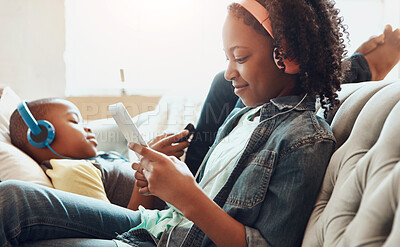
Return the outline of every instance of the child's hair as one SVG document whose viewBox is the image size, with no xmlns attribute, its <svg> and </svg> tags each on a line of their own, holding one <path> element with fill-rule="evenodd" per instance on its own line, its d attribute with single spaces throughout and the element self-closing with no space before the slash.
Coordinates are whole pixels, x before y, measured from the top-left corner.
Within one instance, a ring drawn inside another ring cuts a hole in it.
<svg viewBox="0 0 400 247">
<path fill-rule="evenodd" d="M 27 154 L 32 157 L 31 149 L 29 148 L 31 144 L 28 141 L 27 136 L 27 132 L 28 128 L 18 111 L 19 110 L 15 110 L 12 114 L 10 118 L 10 125 L 9 127 L 11 143 L 18 148 Z M 28 108 L 36 120 L 46 120 L 46 116 L 51 110 L 51 104 L 57 99 L 51 98 L 44 98 L 46 99 L 41 99 L 33 101 L 27 103 Z"/>
<path fill-rule="evenodd" d="M 277 55 L 282 66 L 282 57 L 296 60 L 300 67 L 300 71 L 297 75 L 298 84 L 301 90 L 311 96 L 319 97 L 326 116 L 328 110 L 340 103 L 335 92 L 340 89 L 340 85 L 344 77 L 344 73 L 348 68 L 349 64 L 343 62 L 343 58 L 347 53 L 344 42 L 343 33 L 347 33 L 342 18 L 338 17 L 339 10 L 334 7 L 334 2 L 327 0 L 256 0 L 268 10 L 271 22 L 274 38 L 274 45 L 279 51 Z M 239 18 L 243 18 L 245 24 L 250 26 L 263 35 L 270 36 L 259 22 L 248 12 L 244 8 L 237 4 L 231 4 L 228 8 L 229 12 Z"/>
</svg>

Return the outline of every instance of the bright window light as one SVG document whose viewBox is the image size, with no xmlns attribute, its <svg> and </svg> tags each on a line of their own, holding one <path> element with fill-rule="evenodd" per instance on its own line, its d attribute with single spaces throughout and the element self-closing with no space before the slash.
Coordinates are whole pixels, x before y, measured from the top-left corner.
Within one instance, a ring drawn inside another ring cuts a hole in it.
<svg viewBox="0 0 400 247">
<path fill-rule="evenodd" d="M 225 68 L 226 64 L 222 46 L 221 33 L 223 23 L 230 0 L 102 0 L 66 0 L 66 50 L 65 54 L 67 89 L 67 96 L 96 95 L 119 95 L 123 89 L 130 94 L 160 94 L 166 90 L 192 89 L 203 92 L 207 91 L 214 75 Z M 349 28 L 351 41 L 350 54 L 364 41 L 370 36 L 380 34 L 387 22 L 398 28 L 400 20 L 398 0 L 336 0 Z M 124 70 L 125 82 L 121 83 L 120 69 Z M 396 79 L 399 74 L 398 69 L 390 75 Z"/>
<path fill-rule="evenodd" d="M 222 27 L 229 1 L 223 0 L 148 0 L 144 1 L 132 0 L 67 0 L 66 5 L 66 52 L 65 56 L 67 75 L 67 95 L 94 94 L 119 94 L 122 87 L 125 87 L 128 93 L 137 94 L 149 94 L 162 92 L 166 89 L 177 89 L 208 90 L 214 75 L 225 68 L 225 57 L 222 47 Z M 120 69 L 124 69 L 125 83 L 121 83 L 120 74 Z"/>
</svg>

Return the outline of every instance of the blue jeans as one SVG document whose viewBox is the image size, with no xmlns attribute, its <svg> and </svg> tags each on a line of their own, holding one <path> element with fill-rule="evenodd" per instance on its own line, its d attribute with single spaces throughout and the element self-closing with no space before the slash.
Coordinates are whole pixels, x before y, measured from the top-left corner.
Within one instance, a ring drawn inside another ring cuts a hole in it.
<svg viewBox="0 0 400 247">
<path fill-rule="evenodd" d="M 141 221 L 139 212 L 130 210 L 95 199 L 60 191 L 34 184 L 18 181 L 8 181 L 0 183 L 0 200 L 1 204 L 0 211 L 1 218 L 0 219 L 0 246 L 8 246 L 20 244 L 24 242 L 35 241 L 43 239 L 67 238 L 83 238 L 114 239 L 117 235 L 127 231 L 131 228 L 137 226 Z"/>
</svg>

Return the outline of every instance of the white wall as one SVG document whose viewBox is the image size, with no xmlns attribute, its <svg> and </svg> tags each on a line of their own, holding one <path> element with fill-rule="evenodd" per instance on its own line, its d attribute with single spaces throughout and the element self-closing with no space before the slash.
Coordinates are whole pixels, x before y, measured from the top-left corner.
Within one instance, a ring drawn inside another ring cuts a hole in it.
<svg viewBox="0 0 400 247">
<path fill-rule="evenodd" d="M 128 94 L 160 95 L 167 90 L 189 90 L 207 92 L 215 74 L 226 68 L 225 56 L 222 44 L 222 27 L 227 11 L 227 5 L 233 0 L 118 0 L 114 1 L 104 0 L 66 0 L 66 53 L 65 58 L 66 64 L 67 96 L 96 95 L 106 95 L 115 96 L 120 94 L 121 88 L 125 87 Z M 125 82 L 121 84 L 120 69 L 125 69 Z"/>
<path fill-rule="evenodd" d="M 64 0 L 0 0 L 0 84 L 11 86 L 18 95 L 25 99 L 30 100 L 45 97 L 64 97 L 66 84 L 65 75 L 65 65 L 63 57 L 65 49 L 65 9 Z"/>
</svg>

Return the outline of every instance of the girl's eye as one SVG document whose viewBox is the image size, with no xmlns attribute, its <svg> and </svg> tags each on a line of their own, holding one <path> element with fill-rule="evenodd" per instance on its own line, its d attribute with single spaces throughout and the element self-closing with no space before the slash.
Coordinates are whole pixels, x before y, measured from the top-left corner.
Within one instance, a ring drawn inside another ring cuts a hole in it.
<svg viewBox="0 0 400 247">
<path fill-rule="evenodd" d="M 69 121 L 75 124 L 79 124 L 78 121 L 74 120 L 71 120 Z"/>
<path fill-rule="evenodd" d="M 249 57 L 244 57 L 242 58 L 235 58 L 235 61 L 240 64 L 245 62 L 245 60 Z"/>
</svg>

